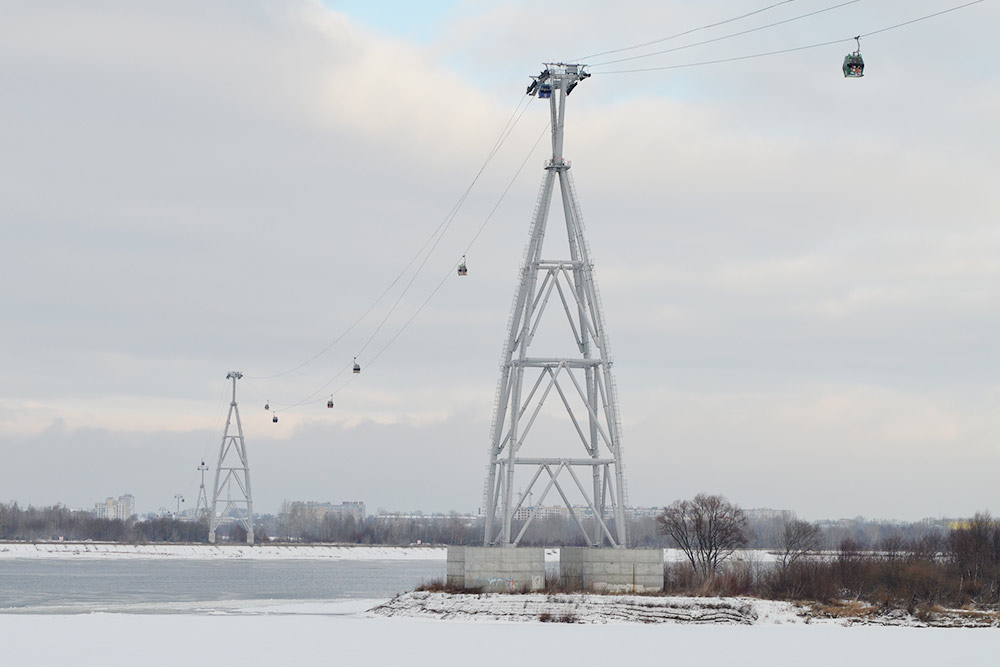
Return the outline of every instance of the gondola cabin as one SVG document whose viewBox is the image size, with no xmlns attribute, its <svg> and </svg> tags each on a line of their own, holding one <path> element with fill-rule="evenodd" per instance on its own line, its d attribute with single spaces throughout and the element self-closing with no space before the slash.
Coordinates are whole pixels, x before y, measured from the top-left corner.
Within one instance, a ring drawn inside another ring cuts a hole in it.
<svg viewBox="0 0 1000 667">
<path fill-rule="evenodd" d="M 845 77 L 852 78 L 858 78 L 863 77 L 864 66 L 864 62 L 860 52 L 860 35 L 855 37 L 857 47 L 855 51 L 845 56 L 843 66 L 843 72 Z"/>
<path fill-rule="evenodd" d="M 277 423 L 278 421 L 278 416 L 275 414 L 274 414 L 272 419 L 273 423 Z"/>
<path fill-rule="evenodd" d="M 327 408 L 333 408 L 334 406 L 334 402 L 332 398 L 332 397 L 328 400 L 327 404 Z"/>
<path fill-rule="evenodd" d="M 861 54 L 856 52 L 845 56 L 843 66 L 843 72 L 845 77 L 854 78 L 858 78 L 863 77 L 864 63 Z"/>
<path fill-rule="evenodd" d="M 467 276 L 467 266 L 465 261 L 465 257 L 463 256 L 462 260 L 457 269 L 458 276 Z"/>
<path fill-rule="evenodd" d="M 538 91 L 538 97 L 544 99 L 551 98 L 552 94 L 552 84 L 547 82 L 540 85 Z"/>
<path fill-rule="evenodd" d="M 356 358 L 353 365 L 353 373 L 356 374 L 360 374 L 361 370 L 361 366 L 357 363 Z"/>
</svg>

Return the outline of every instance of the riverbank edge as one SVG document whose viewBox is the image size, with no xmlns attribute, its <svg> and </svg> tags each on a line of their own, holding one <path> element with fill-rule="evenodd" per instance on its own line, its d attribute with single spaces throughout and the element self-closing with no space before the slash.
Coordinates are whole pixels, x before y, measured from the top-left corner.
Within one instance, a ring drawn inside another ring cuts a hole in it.
<svg viewBox="0 0 1000 667">
<path fill-rule="evenodd" d="M 741 597 L 693 597 L 654 595 L 614 595 L 579 593 L 536 594 L 474 593 L 458 593 L 416 591 L 400 595 L 368 611 L 370 616 L 432 619 L 471 622 L 551 622 L 575 624 L 675 624 L 774 625 L 815 624 L 853 626 L 1000 628 L 1000 612 L 988 610 L 933 608 L 916 615 L 900 609 L 881 609 L 853 601 L 839 601 L 827 604 L 769 600 Z"/>
</svg>

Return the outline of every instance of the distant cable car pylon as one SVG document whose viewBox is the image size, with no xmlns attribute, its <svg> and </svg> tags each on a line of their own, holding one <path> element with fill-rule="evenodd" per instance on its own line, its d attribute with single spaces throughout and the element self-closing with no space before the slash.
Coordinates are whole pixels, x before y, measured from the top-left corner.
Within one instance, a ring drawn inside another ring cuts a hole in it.
<svg viewBox="0 0 1000 667">
<path fill-rule="evenodd" d="M 216 531 L 220 523 L 233 517 L 245 528 L 248 544 L 252 545 L 254 541 L 253 506 L 248 462 L 246 449 L 236 396 L 236 383 L 244 375 L 238 371 L 232 371 L 227 374 L 227 379 L 232 380 L 232 399 L 224 433 L 220 448 L 213 489 L 213 498 L 210 511 L 209 543 L 216 543 Z M 233 498 L 232 481 L 235 481 L 239 497 Z M 231 435 L 230 430 L 235 425 L 235 433 Z M 224 504 L 220 512 L 219 503 Z M 277 421 L 276 414 L 273 421 Z"/>
<path fill-rule="evenodd" d="M 195 516 L 199 519 L 207 515 L 209 509 L 207 496 L 204 479 L 205 473 L 209 468 L 203 459 L 197 469 L 201 475 L 201 482 L 195 512 Z"/>
</svg>

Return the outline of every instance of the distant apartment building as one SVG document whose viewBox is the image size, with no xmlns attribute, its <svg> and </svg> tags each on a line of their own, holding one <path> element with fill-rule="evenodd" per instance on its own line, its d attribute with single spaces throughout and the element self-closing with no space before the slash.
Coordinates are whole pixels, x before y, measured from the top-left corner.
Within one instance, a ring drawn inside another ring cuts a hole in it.
<svg viewBox="0 0 1000 667">
<path fill-rule="evenodd" d="M 344 501 L 338 505 L 328 502 L 323 503 L 311 501 L 296 501 L 291 503 L 290 509 L 292 513 L 305 516 L 321 521 L 327 517 L 331 516 L 343 519 L 349 517 L 360 523 L 365 521 L 366 511 L 364 501 Z"/>
<path fill-rule="evenodd" d="M 634 519 L 643 518 L 654 518 L 660 515 L 664 508 L 657 506 L 650 507 L 636 507 L 626 508 L 626 517 Z"/>
<path fill-rule="evenodd" d="M 376 521 L 385 523 L 411 521 L 432 522 L 459 521 L 467 525 L 473 525 L 482 515 L 466 514 L 461 514 L 453 511 L 448 513 L 425 513 L 421 511 L 407 512 L 388 512 L 384 510 L 380 510 L 374 517 Z"/>
<path fill-rule="evenodd" d="M 664 508 L 660 506 L 651 506 L 647 507 L 626 507 L 624 512 L 627 519 L 633 520 L 643 518 L 655 518 L 663 512 Z M 539 506 L 535 518 L 542 518 L 559 517 L 567 519 L 571 518 L 570 510 L 562 505 L 556 506 Z M 526 520 L 535 508 L 531 506 L 522 506 L 516 510 L 514 517 L 517 520 Z M 579 517 L 592 517 L 591 507 L 578 505 L 573 507 L 573 511 Z M 610 506 L 606 506 L 604 512 L 604 519 L 613 519 L 613 513 Z M 781 512 L 776 510 L 759 510 L 763 512 Z M 756 513 L 757 510 L 750 510 Z"/>
<path fill-rule="evenodd" d="M 115 520 L 127 520 L 135 515 L 135 506 L 134 497 L 130 494 L 124 494 L 116 499 L 112 497 L 108 497 L 104 502 L 96 503 L 92 514 L 97 518 Z"/>
<path fill-rule="evenodd" d="M 794 513 L 789 510 L 785 510 L 768 508 L 750 508 L 743 511 L 748 520 L 752 522 L 765 522 L 769 521 L 780 522 L 788 521 L 794 519 Z"/>
</svg>

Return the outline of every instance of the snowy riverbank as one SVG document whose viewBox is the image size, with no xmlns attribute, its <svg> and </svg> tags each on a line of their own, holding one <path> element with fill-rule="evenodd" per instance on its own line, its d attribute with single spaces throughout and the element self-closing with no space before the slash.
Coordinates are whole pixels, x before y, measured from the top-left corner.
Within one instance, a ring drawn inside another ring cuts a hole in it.
<svg viewBox="0 0 1000 667">
<path fill-rule="evenodd" d="M 204 544 L 150 544 L 140 545 L 93 542 L 41 542 L 37 543 L 0 543 L 0 559 L 24 558 L 146 558 L 278 560 L 283 559 L 355 560 L 446 560 L 446 548 L 422 546 L 394 547 L 390 546 L 334 545 L 265 545 L 251 546 L 235 544 L 212 545 Z"/>
<path fill-rule="evenodd" d="M 920 618 L 901 610 L 884 610 L 854 605 L 835 607 L 840 613 L 826 612 L 812 605 L 780 601 L 745 598 L 573 594 L 458 594 L 418 592 L 401 595 L 370 610 L 368 615 L 386 617 L 432 619 L 473 622 L 506 622 L 523 623 L 542 622 L 576 624 L 660 624 L 788 625 L 793 624 L 864 625 L 912 627 L 1000 627 L 1000 618 L 994 613 L 942 609 Z"/>
</svg>

